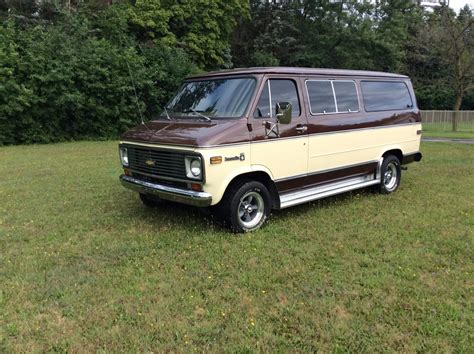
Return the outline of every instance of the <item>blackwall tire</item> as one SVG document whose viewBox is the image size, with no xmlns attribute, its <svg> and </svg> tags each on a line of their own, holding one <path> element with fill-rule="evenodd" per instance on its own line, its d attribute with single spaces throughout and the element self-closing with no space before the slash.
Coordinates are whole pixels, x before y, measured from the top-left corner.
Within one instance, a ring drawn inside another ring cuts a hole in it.
<svg viewBox="0 0 474 354">
<path fill-rule="evenodd" d="M 269 192 L 265 185 L 256 181 L 242 180 L 230 186 L 218 206 L 218 213 L 223 222 L 229 227 L 232 232 L 239 233 L 251 232 L 261 227 L 267 219 L 270 213 L 270 209 L 271 201 Z"/>
<path fill-rule="evenodd" d="M 381 170 L 381 180 L 379 188 L 379 192 L 383 194 L 389 194 L 395 192 L 398 188 L 400 184 L 401 180 L 401 164 L 399 160 L 396 156 L 392 155 L 387 155 L 384 159 L 382 163 Z"/>
</svg>

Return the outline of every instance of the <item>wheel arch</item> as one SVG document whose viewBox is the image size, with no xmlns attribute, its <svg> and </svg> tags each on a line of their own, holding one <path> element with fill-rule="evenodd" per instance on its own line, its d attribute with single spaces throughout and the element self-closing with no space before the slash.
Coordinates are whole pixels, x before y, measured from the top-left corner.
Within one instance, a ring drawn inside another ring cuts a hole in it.
<svg viewBox="0 0 474 354">
<path fill-rule="evenodd" d="M 233 177 L 227 185 L 225 189 L 224 194 L 227 192 L 232 185 L 242 180 L 257 181 L 263 184 L 268 190 L 270 194 L 271 200 L 271 209 L 279 208 L 280 202 L 278 191 L 274 182 L 269 173 L 263 170 L 255 170 L 253 171 L 248 171 L 237 175 Z"/>
<path fill-rule="evenodd" d="M 393 155 L 397 157 L 399 160 L 401 165 L 403 162 L 403 153 L 401 149 L 397 147 L 398 148 L 392 148 L 384 152 L 381 157 L 384 158 L 389 155 Z"/>
</svg>

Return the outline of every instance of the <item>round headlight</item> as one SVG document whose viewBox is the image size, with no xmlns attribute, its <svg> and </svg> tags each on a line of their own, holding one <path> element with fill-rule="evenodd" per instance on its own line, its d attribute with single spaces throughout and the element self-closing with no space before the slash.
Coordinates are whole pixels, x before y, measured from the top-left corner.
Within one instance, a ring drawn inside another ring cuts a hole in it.
<svg viewBox="0 0 474 354">
<path fill-rule="evenodd" d="M 200 160 L 196 159 L 193 159 L 190 164 L 190 170 L 193 176 L 198 177 L 201 173 L 201 164 Z"/>
</svg>

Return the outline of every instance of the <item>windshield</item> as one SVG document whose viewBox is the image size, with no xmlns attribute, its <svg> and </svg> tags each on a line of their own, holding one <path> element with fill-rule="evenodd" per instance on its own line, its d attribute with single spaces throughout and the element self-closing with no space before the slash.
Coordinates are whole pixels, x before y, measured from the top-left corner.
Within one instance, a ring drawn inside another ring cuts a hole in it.
<svg viewBox="0 0 474 354">
<path fill-rule="evenodd" d="M 253 93 L 255 85 L 255 80 L 251 78 L 238 78 L 234 79 L 221 79 L 197 81 L 186 82 L 180 89 L 170 102 L 166 108 L 171 116 L 177 117 L 186 116 L 201 117 L 218 118 L 228 117 L 231 118 L 240 117 L 244 114 Z"/>
</svg>

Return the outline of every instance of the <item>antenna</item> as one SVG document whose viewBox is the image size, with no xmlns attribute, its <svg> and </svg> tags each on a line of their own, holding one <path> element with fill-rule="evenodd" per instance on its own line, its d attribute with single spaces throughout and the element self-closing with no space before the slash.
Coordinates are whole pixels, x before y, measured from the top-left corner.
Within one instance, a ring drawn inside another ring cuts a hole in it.
<svg viewBox="0 0 474 354">
<path fill-rule="evenodd" d="M 138 96 L 136 90 L 136 88 L 131 69 L 129 63 L 128 59 L 125 55 L 125 61 L 127 66 L 130 79 L 133 88 L 135 99 L 135 100 L 140 117 L 141 123 L 149 130 L 151 129 L 146 125 L 144 121 L 142 112 L 139 103 Z M 120 47 L 123 48 L 124 36 L 122 32 L 119 37 Z M 116 8 L 113 8 L 114 12 L 117 17 L 119 16 Z M 141 50 L 143 54 L 143 52 L 139 46 L 140 52 Z"/>
<path fill-rule="evenodd" d="M 125 62 L 126 62 L 129 74 L 133 89 L 136 103 L 139 113 L 141 121 L 141 123 L 147 127 L 148 129 L 148 127 L 145 123 L 143 117 L 139 103 L 135 85 L 133 77 L 129 63 L 127 59 L 128 58 L 125 58 Z"/>
</svg>

